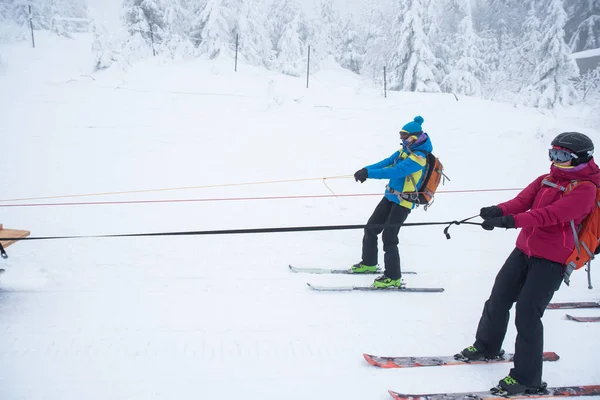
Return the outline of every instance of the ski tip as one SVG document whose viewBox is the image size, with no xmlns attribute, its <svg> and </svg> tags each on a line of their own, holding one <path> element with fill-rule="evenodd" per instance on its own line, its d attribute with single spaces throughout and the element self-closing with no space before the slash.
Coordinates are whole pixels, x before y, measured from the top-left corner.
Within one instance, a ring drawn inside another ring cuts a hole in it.
<svg viewBox="0 0 600 400">
<path fill-rule="evenodd" d="M 386 368 L 384 369 L 392 368 L 401 368 L 403 367 L 395 363 L 391 360 L 386 360 L 381 357 L 376 356 L 368 354 L 362 354 L 365 359 L 369 364 L 379 368 Z"/>
<path fill-rule="evenodd" d="M 373 356 L 369 354 L 363 353 L 363 357 L 368 363 L 372 365 L 377 366 L 377 362 L 376 364 L 374 360 L 373 361 Z"/>
<path fill-rule="evenodd" d="M 406 400 L 415 396 L 410 396 L 401 394 L 391 390 L 388 390 L 388 392 L 394 400 Z"/>
</svg>

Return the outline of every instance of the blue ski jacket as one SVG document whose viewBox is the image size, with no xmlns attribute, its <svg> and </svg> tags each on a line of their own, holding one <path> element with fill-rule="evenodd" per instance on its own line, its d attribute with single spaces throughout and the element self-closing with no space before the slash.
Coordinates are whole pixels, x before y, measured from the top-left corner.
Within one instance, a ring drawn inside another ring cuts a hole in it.
<svg viewBox="0 0 600 400">
<path fill-rule="evenodd" d="M 412 209 L 417 205 L 400 197 L 399 193 L 416 192 L 422 180 L 426 166 L 426 153 L 432 153 L 433 147 L 430 138 L 426 133 L 422 133 L 427 138 L 423 141 L 419 140 L 408 149 L 402 148 L 387 158 L 377 163 L 364 167 L 368 170 L 368 179 L 389 179 L 385 192 L 385 197 L 389 200 L 407 208 Z"/>
</svg>

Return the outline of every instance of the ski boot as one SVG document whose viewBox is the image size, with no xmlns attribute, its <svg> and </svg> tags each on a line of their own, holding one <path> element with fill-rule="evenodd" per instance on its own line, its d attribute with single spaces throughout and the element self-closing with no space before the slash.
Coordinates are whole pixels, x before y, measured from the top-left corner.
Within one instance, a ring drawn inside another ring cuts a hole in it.
<svg viewBox="0 0 600 400">
<path fill-rule="evenodd" d="M 359 262 L 351 267 L 351 271 L 358 274 L 363 273 L 369 273 L 376 272 L 377 270 L 377 265 L 373 266 L 368 266 L 361 263 L 363 262 Z"/>
<path fill-rule="evenodd" d="M 494 394 L 498 394 L 504 396 L 509 396 L 525 394 L 537 394 L 544 393 L 546 390 L 547 384 L 543 381 L 540 386 L 527 386 L 520 383 L 509 375 L 508 376 L 499 381 L 498 385 L 490 390 Z"/>
<path fill-rule="evenodd" d="M 402 278 L 395 279 L 395 280 L 388 277 L 384 275 L 382 275 L 374 280 L 373 286 L 377 288 L 387 288 L 396 287 L 400 288 L 402 285 Z"/>
<path fill-rule="evenodd" d="M 461 351 L 460 353 L 454 355 L 454 359 L 462 361 L 476 361 L 492 359 L 503 358 L 505 351 L 501 349 L 499 354 L 495 356 L 487 356 L 486 354 L 479 350 L 474 346 L 469 346 Z"/>
</svg>

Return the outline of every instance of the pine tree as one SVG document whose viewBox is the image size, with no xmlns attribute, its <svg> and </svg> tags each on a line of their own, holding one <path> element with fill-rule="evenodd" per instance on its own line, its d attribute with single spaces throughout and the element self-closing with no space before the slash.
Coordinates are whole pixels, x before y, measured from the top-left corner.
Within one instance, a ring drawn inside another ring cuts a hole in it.
<svg viewBox="0 0 600 400">
<path fill-rule="evenodd" d="M 118 60 L 117 56 L 113 50 L 113 44 L 111 41 L 111 36 L 107 29 L 99 23 L 96 22 L 92 24 L 93 43 L 91 48 L 94 58 L 94 70 L 99 70 L 109 68 L 112 64 Z"/>
<path fill-rule="evenodd" d="M 340 65 L 344 68 L 346 68 L 356 73 L 360 73 L 364 61 L 365 53 L 364 47 L 356 26 L 351 16 L 350 16 L 343 30 L 344 34 L 342 38 L 341 46 L 336 58 Z"/>
<path fill-rule="evenodd" d="M 429 8 L 430 0 L 407 0 L 408 7 L 404 16 L 395 40 L 394 51 L 388 62 L 390 69 L 390 89 L 423 92 L 439 92 L 440 88 L 436 80 L 437 71 L 435 65 L 437 61 L 431 49 L 429 39 L 424 28 L 430 21 Z"/>
<path fill-rule="evenodd" d="M 195 32 L 199 32 L 196 38 L 201 54 L 206 54 L 209 59 L 213 59 L 224 53 L 232 54 L 232 48 L 234 44 L 233 31 L 233 17 L 231 13 L 232 5 L 226 0 L 208 0 L 204 6 L 198 17 L 193 23 Z"/>
<path fill-rule="evenodd" d="M 542 38 L 541 29 L 542 31 L 542 24 L 539 18 L 541 11 L 537 0 L 530 1 L 529 10 L 523 28 L 523 39 L 518 47 L 513 48 L 514 56 L 520 61 L 511 66 L 511 70 L 522 79 L 527 79 L 532 75 L 537 65 L 541 62 L 539 48 Z M 523 81 L 520 86 L 523 87 Z"/>
<path fill-rule="evenodd" d="M 568 18 L 564 7 L 563 0 L 539 0 L 539 9 L 543 13 L 541 39 L 536 53 L 538 62 L 533 72 L 530 83 L 520 94 L 525 104 L 531 105 L 543 108 L 551 108 L 559 104 L 567 105 L 573 103 L 576 98 L 576 93 L 572 81 L 578 74 L 577 66 L 571 57 L 569 49 L 564 40 L 564 27 Z"/>
<path fill-rule="evenodd" d="M 600 48 L 600 0 L 578 0 L 569 5 L 569 20 L 566 29 L 570 48 L 573 52 L 577 52 L 590 49 Z"/>
<path fill-rule="evenodd" d="M 481 80 L 486 78 L 489 71 L 487 65 L 482 59 L 482 53 L 483 41 L 475 31 L 473 25 L 470 3 L 470 0 L 456 0 L 454 10 L 460 14 L 462 14 L 462 18 L 458 25 L 458 31 L 455 37 L 455 45 L 453 53 L 456 60 L 451 72 L 447 75 L 441 86 L 446 90 L 467 95 L 481 95 Z"/>
<path fill-rule="evenodd" d="M 382 69 L 388 62 L 390 52 L 393 51 L 395 43 L 394 34 L 400 27 L 402 23 L 406 5 L 404 4 L 406 0 L 395 1 L 383 0 L 369 0 L 367 7 L 366 19 L 363 30 L 365 53 L 362 72 L 369 75 L 377 81 L 383 80 Z"/>
<path fill-rule="evenodd" d="M 14 2 L 16 1 L 3 3 L 0 0 L 0 43 L 9 43 L 26 39 L 28 31 L 28 14 L 27 5 Z"/>
<path fill-rule="evenodd" d="M 155 0 L 124 0 L 125 15 L 125 19 L 128 30 L 131 36 L 136 36 L 140 37 L 152 47 L 154 52 L 163 40 L 165 24 L 164 19 L 164 12 L 160 4 Z"/>
<path fill-rule="evenodd" d="M 314 30 L 311 41 L 314 49 L 314 61 L 320 60 L 330 55 L 338 54 L 342 40 L 341 27 L 342 25 L 340 16 L 334 8 L 332 0 L 321 0 L 320 2 L 316 20 L 312 23 Z"/>
<path fill-rule="evenodd" d="M 274 3 L 268 15 L 271 23 L 270 30 L 271 37 L 274 48 L 275 59 L 270 63 L 272 68 L 289 75 L 298 76 L 301 71 L 305 69 L 307 46 L 307 41 L 309 32 L 304 14 L 296 0 L 284 0 Z"/>
<path fill-rule="evenodd" d="M 259 65 L 263 65 L 272 58 L 272 51 L 273 45 L 269 34 L 267 14 L 262 2 L 258 0 L 241 0 L 239 12 L 237 12 L 237 18 L 233 25 L 233 33 L 239 35 L 239 51 L 249 63 Z"/>
<path fill-rule="evenodd" d="M 163 20 L 164 24 L 163 31 L 164 39 L 160 49 L 174 58 L 188 59 L 194 57 L 197 53 L 190 37 L 191 25 L 191 20 L 190 15 L 194 15 L 190 10 L 191 5 L 188 0 L 161 0 L 163 9 Z"/>
</svg>

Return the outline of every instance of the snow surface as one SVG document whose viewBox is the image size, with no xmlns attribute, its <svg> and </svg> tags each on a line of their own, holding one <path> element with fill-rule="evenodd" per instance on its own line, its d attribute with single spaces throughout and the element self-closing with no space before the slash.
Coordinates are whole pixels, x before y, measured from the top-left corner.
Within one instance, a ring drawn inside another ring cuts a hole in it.
<svg viewBox="0 0 600 400">
<path fill-rule="evenodd" d="M 340 284 L 371 283 L 372 277 L 291 274 L 286 265 L 346 267 L 360 260 L 361 231 L 174 237 L 54 240 L 21 242 L 8 248 L 9 258 L 0 262 L 7 271 L 0 279 L 0 396 L 3 400 L 28 399 L 342 399 L 388 399 L 387 389 L 415 393 L 488 389 L 509 372 L 510 364 L 379 371 L 362 360 L 362 352 L 384 355 L 450 355 L 471 344 L 482 308 L 499 267 L 514 245 L 517 231 L 484 231 L 475 226 L 454 226 L 447 241 L 440 227 L 405 227 L 400 234 L 403 268 L 419 271 L 404 278 L 410 286 L 446 287 L 443 294 L 373 293 L 314 293 L 304 283 Z M 157 58 L 92 74 L 89 36 L 72 40 L 38 35 L 36 50 L 23 43 L 0 47 L 0 126 L 3 179 L 2 200 L 13 199 L 351 175 L 361 167 L 391 155 L 398 147 L 398 128 L 420 113 L 451 179 L 442 190 L 520 188 L 548 169 L 546 150 L 554 135 L 563 130 L 584 130 L 598 143 L 599 132 L 588 129 L 585 121 L 478 99 L 441 94 L 388 93 L 350 72 L 329 66 L 312 75 L 308 90 L 303 77 L 295 78 L 240 64 L 235 74 L 232 60 L 170 62 Z M 5 227 L 31 230 L 32 236 L 81 235 L 364 223 L 379 200 L 386 182 L 370 180 L 361 185 L 348 178 L 325 181 L 336 194 L 361 193 L 364 197 L 65 206 L 4 207 L 13 204 L 332 194 L 321 180 L 5 202 L 0 202 L 0 221 Z M 544 378 L 551 385 L 600 384 L 598 325 L 567 321 L 562 310 L 545 313 L 545 350 L 559 353 L 561 361 L 545 364 Z M 479 208 L 511 198 L 516 191 L 440 193 L 429 211 L 413 211 L 409 222 L 458 220 L 478 213 Z M 570 287 L 562 286 L 553 301 L 600 300 L 598 289 L 588 290 L 585 272 L 577 271 Z M 512 321 L 503 348 L 514 351 L 515 328 Z M 599 310 L 578 310 L 575 315 L 600 315 Z"/>
</svg>

